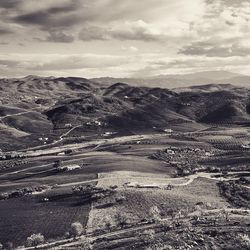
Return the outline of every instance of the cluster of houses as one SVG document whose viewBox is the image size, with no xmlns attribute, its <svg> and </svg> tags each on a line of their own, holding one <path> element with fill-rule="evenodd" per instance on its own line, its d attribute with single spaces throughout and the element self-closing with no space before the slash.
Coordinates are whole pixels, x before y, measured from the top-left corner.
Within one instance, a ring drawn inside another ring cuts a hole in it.
<svg viewBox="0 0 250 250">
<path fill-rule="evenodd" d="M 199 161 L 203 158 L 205 158 L 213 156 L 215 154 L 211 151 L 208 151 L 204 149 L 199 148 L 179 147 L 169 147 L 169 148 L 157 152 L 150 157 L 153 159 L 161 160 L 167 163 L 168 165 L 173 167 L 177 169 L 177 175 L 187 175 L 191 174 L 196 171 L 198 171 L 201 167 Z"/>
<path fill-rule="evenodd" d="M 48 137 L 39 137 L 38 140 L 43 143 L 46 144 L 47 144 L 47 143 L 49 139 Z"/>
<path fill-rule="evenodd" d="M 248 144 L 243 144 L 240 146 L 244 149 L 250 149 L 250 143 L 246 143 Z"/>
<path fill-rule="evenodd" d="M 16 159 L 25 158 L 25 155 L 19 152 L 13 152 L 5 153 L 1 151 L 0 152 L 0 160 L 5 160 Z"/>
<path fill-rule="evenodd" d="M 70 164 L 68 165 L 61 165 L 57 167 L 57 171 L 62 172 L 68 171 L 72 171 L 77 169 L 81 169 L 81 166 L 77 164 Z"/>
</svg>

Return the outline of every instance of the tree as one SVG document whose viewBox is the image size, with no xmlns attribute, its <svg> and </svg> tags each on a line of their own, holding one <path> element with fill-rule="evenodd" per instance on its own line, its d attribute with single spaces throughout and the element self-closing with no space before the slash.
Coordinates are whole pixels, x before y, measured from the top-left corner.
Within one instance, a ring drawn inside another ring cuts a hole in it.
<svg viewBox="0 0 250 250">
<path fill-rule="evenodd" d="M 37 234 L 33 234 L 26 239 L 26 246 L 30 247 L 32 246 L 36 246 L 40 244 L 44 243 L 45 240 L 43 235 L 39 233 Z"/>
<path fill-rule="evenodd" d="M 80 249 L 83 250 L 92 250 L 93 248 L 91 240 L 84 236 L 84 237 L 81 238 L 81 242 Z"/>
<path fill-rule="evenodd" d="M 8 199 L 9 198 L 9 194 L 7 193 L 0 193 L 0 200 Z"/>
<path fill-rule="evenodd" d="M 110 221 L 106 221 L 105 223 L 105 227 L 109 232 L 111 230 L 112 224 L 111 225 Z"/>
<path fill-rule="evenodd" d="M 65 232 L 64 236 L 66 239 L 70 238 L 70 233 L 69 232 Z"/>
<path fill-rule="evenodd" d="M 161 227 L 162 227 L 164 231 L 167 230 L 169 230 L 171 228 L 171 224 L 170 221 L 165 219 L 166 220 L 162 220 L 159 222 Z"/>
<path fill-rule="evenodd" d="M 82 224 L 79 222 L 75 222 L 71 224 L 71 234 L 75 237 L 82 235 L 82 234 L 84 230 Z"/>
<path fill-rule="evenodd" d="M 120 225 L 122 228 L 128 224 L 128 220 L 127 216 L 119 214 L 118 215 L 117 213 L 116 218 L 118 225 Z"/>
<path fill-rule="evenodd" d="M 58 161 L 55 161 L 53 166 L 56 170 L 60 170 L 61 167 L 62 169 L 62 161 L 60 160 L 56 160 Z"/>
<path fill-rule="evenodd" d="M 153 216 L 151 217 L 155 220 L 154 221 L 158 222 L 162 220 L 161 219 L 160 211 L 157 206 L 154 206 L 150 208 L 150 216 Z"/>
<path fill-rule="evenodd" d="M 229 218 L 230 213 L 229 215 L 229 212 L 225 209 L 227 208 L 223 208 L 221 212 L 221 214 L 226 220 L 227 221 L 231 220 Z"/>
</svg>

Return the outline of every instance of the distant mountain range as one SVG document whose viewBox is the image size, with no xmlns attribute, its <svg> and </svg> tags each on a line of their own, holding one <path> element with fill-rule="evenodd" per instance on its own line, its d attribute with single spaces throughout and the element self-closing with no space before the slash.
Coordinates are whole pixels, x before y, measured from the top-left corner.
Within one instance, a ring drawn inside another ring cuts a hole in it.
<svg viewBox="0 0 250 250">
<path fill-rule="evenodd" d="M 236 86 L 250 87 L 250 76 L 246 75 L 239 74 L 226 71 L 206 71 L 197 73 L 178 75 L 160 75 L 152 77 L 144 78 L 116 78 L 108 77 L 94 78 L 90 80 L 105 85 L 110 85 L 118 82 L 123 83 L 127 83 L 134 86 L 158 87 L 171 89 L 176 88 L 181 88 L 185 87 L 198 85 L 217 84 L 232 84 Z"/>
</svg>

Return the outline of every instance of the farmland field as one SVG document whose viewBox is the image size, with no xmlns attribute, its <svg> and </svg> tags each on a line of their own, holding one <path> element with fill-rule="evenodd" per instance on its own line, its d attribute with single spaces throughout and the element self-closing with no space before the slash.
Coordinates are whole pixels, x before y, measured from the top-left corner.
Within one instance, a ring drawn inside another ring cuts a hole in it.
<svg viewBox="0 0 250 250">
<path fill-rule="evenodd" d="M 187 185 L 182 185 L 188 182 L 188 177 L 179 179 L 169 178 L 169 176 L 154 174 L 147 175 L 136 172 L 112 172 L 114 173 L 103 174 L 99 175 L 98 186 L 107 187 L 113 185 L 118 185 L 116 197 L 109 197 L 102 201 L 99 201 L 93 204 L 90 216 L 88 227 L 90 230 L 104 228 L 107 221 L 111 224 L 116 222 L 116 217 L 119 213 L 128 218 L 134 218 L 130 223 L 137 223 L 145 219 L 151 219 L 150 209 L 154 206 L 158 207 L 164 217 L 170 216 L 169 211 L 189 210 L 190 212 L 194 210 L 197 203 L 200 203 L 213 208 L 221 208 L 229 206 L 226 200 L 222 199 L 219 192 L 219 188 L 215 184 L 216 181 L 198 177 L 191 183 Z M 160 188 L 164 183 L 167 187 L 168 184 L 174 185 L 172 189 L 168 190 L 153 188 L 138 188 L 123 185 L 129 181 L 134 182 L 142 186 L 157 183 Z M 105 208 L 99 208 L 102 204 L 114 202 L 115 198 L 121 196 L 125 198 L 125 202 L 121 203 L 115 203 L 114 206 Z"/>
<path fill-rule="evenodd" d="M 54 239 L 63 237 L 65 233 L 70 230 L 71 223 L 78 221 L 85 225 L 86 225 L 90 208 L 90 203 L 82 204 L 79 205 L 79 198 L 67 197 L 64 193 L 65 197 L 61 197 L 58 200 L 46 202 L 41 202 L 37 197 L 29 197 L 12 199 L 5 201 L 0 201 L 0 212 L 1 242 L 14 242 L 15 246 L 23 245 L 27 237 L 34 233 L 41 233 L 48 239 Z"/>
<path fill-rule="evenodd" d="M 177 137 L 173 139 L 163 134 L 160 139 L 159 135 L 152 135 L 150 140 L 141 138 L 136 144 L 134 139 L 130 141 L 122 138 L 116 137 L 116 143 L 109 145 L 109 138 L 95 150 L 87 149 L 80 150 L 69 155 L 38 156 L 26 159 L 18 165 L 11 165 L 7 168 L 3 167 L 0 176 L 1 182 L 0 187 L 1 193 L 8 193 L 29 187 L 34 188 L 45 185 L 45 191 L 37 194 L 32 194 L 0 201 L 0 226 L 5 229 L 0 232 L 1 242 L 5 243 L 11 241 L 17 246 L 25 244 L 26 238 L 33 233 L 42 233 L 47 240 L 56 240 L 63 239 L 66 232 L 70 231 L 71 224 L 76 221 L 80 222 L 90 234 L 96 230 L 105 230 L 107 225 L 115 229 L 119 224 L 119 216 L 126 218 L 126 223 L 133 225 L 152 218 L 151 209 L 156 206 L 159 210 L 163 218 L 167 218 L 173 213 L 180 211 L 194 212 L 197 204 L 201 204 L 206 209 L 220 209 L 232 206 L 220 194 L 219 188 L 216 184 L 219 180 L 200 175 L 178 177 L 173 178 L 175 174 L 175 166 L 170 166 L 162 160 L 150 159 L 150 155 L 166 149 L 185 151 L 188 145 L 194 149 L 201 148 L 207 151 L 213 149 L 219 156 L 224 154 L 225 162 L 221 161 L 221 166 L 228 166 L 226 160 L 230 159 L 229 151 L 222 151 L 213 146 L 214 141 L 213 136 L 204 136 L 195 141 L 186 140 Z M 81 197 L 72 193 L 72 186 L 90 185 L 95 185 L 99 188 L 109 188 L 116 185 L 115 194 L 96 201 L 85 200 Z M 59 159 L 65 166 L 78 163 L 81 168 L 66 172 L 58 172 L 54 165 Z M 220 136 L 216 135 L 217 143 L 226 143 L 230 136 Z M 218 156 L 210 155 L 211 160 L 206 156 L 205 164 L 210 164 L 217 161 Z M 240 157 L 244 159 L 244 163 L 248 162 L 247 155 L 238 152 L 238 162 Z M 121 202 L 116 201 L 120 197 L 125 200 Z M 235 156 L 236 152 L 232 151 L 231 158 Z M 230 161 L 233 168 L 233 160 Z M 1 166 L 5 166 L 3 161 Z"/>
</svg>

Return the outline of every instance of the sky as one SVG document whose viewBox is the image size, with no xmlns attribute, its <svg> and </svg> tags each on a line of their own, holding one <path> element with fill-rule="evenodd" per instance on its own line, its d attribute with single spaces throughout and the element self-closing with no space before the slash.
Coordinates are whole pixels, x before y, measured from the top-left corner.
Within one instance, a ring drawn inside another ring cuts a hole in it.
<svg viewBox="0 0 250 250">
<path fill-rule="evenodd" d="M 145 77 L 166 74 L 180 74 L 214 70 L 224 70 L 250 75 L 250 0 L 144 0 L 140 1 L 130 0 L 9 0 L 0 0 L 0 77 L 19 77 L 29 75 L 54 76 L 79 76 L 88 78 L 105 76 L 118 77 Z"/>
</svg>

